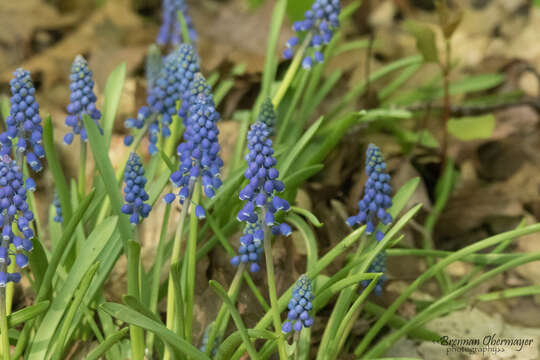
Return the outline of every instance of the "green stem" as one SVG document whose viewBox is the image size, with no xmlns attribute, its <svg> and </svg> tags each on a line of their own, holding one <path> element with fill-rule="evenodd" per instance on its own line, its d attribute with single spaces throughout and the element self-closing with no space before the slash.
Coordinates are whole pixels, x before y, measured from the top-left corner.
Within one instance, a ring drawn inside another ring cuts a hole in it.
<svg viewBox="0 0 540 360">
<path fill-rule="evenodd" d="M 127 256 L 128 262 L 128 294 L 134 297 L 138 300 L 140 300 L 140 245 L 137 241 L 131 241 L 128 245 L 128 252 Z M 130 324 L 130 333 L 132 356 L 133 360 L 140 360 L 144 359 L 144 336 L 142 328 Z M 134 232 L 134 238 L 138 238 L 135 230 Z"/>
<path fill-rule="evenodd" d="M 80 142 L 80 158 L 78 172 L 78 183 L 79 199 L 83 199 L 85 195 L 86 185 L 86 173 L 87 151 L 87 143 L 81 139 Z"/>
<path fill-rule="evenodd" d="M 8 327 L 6 309 L 5 287 L 0 288 L 0 327 L 2 347 L 2 360 L 10 360 L 10 349 L 8 333 Z"/>
<path fill-rule="evenodd" d="M 227 307 L 225 303 L 223 303 L 216 318 L 215 324 L 210 333 L 208 339 L 206 350 L 206 354 L 210 355 L 214 347 L 214 343 L 216 338 L 223 335 L 227 327 L 228 322 L 230 314 Z M 227 294 L 233 303 L 235 302 L 237 296 L 241 286 L 242 282 L 242 276 L 244 272 L 245 267 L 244 263 L 240 264 L 234 277 L 231 283 L 231 285 Z"/>
<path fill-rule="evenodd" d="M 191 203 L 191 197 L 193 190 L 193 183 L 189 183 L 189 194 L 187 199 L 185 199 L 181 210 L 180 217 L 178 221 L 173 244 L 173 248 L 171 256 L 168 286 L 167 308 L 166 321 L 166 325 L 168 329 L 175 331 L 175 312 L 178 311 L 184 311 L 184 309 L 175 309 L 175 295 L 173 279 L 171 272 L 173 265 L 179 263 L 180 254 L 182 245 L 183 235 L 186 216 Z M 171 359 L 171 354 L 166 347 L 164 355 L 164 360 Z M 180 329 L 176 329 L 176 330 L 180 331 Z"/>
<path fill-rule="evenodd" d="M 272 100 L 275 108 L 277 108 L 285 95 L 291 84 L 301 64 L 305 51 L 311 40 L 311 35 L 307 35 L 302 44 L 295 55 L 285 75 L 285 76 Z"/>
<path fill-rule="evenodd" d="M 153 313 L 157 314 L 157 309 L 159 293 L 161 271 L 163 266 L 167 239 L 166 239 L 168 223 L 171 210 L 171 204 L 167 204 L 165 210 L 160 234 L 160 238 L 156 254 L 156 260 L 153 267 L 150 300 L 150 304 L 149 308 Z M 152 358 L 153 351 L 154 335 L 152 332 L 148 332 L 147 337 L 148 357 Z"/>
<path fill-rule="evenodd" d="M 194 304 L 195 280 L 196 260 L 197 241 L 198 229 L 198 220 L 193 207 L 190 216 L 190 222 L 189 235 L 187 247 L 187 263 L 185 299 L 186 299 L 185 304 L 186 308 L 185 315 L 185 335 L 186 339 L 190 344 L 192 340 L 193 310 Z M 201 193 L 201 186 L 200 181 L 197 181 L 193 190 L 193 204 L 199 204 Z"/>
<path fill-rule="evenodd" d="M 264 222 L 264 249 L 266 261 L 266 265 L 268 284 L 272 318 L 274 327 L 274 330 L 277 337 L 278 345 L 278 349 L 280 360 L 286 360 L 287 356 L 284 338 L 281 329 L 281 322 L 279 306 L 277 296 L 272 251 L 272 243 L 268 226 Z M 265 219 L 265 214 L 263 210 L 261 215 L 261 219 Z"/>
</svg>

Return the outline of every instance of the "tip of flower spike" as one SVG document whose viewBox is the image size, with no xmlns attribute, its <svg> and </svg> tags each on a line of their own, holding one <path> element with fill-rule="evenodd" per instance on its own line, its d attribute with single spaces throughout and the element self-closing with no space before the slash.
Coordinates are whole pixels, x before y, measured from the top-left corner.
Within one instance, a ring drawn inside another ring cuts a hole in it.
<svg viewBox="0 0 540 360">
<path fill-rule="evenodd" d="M 82 65 L 87 66 L 87 61 L 82 55 L 78 54 L 75 58 L 73 63 L 78 65 Z"/>
<path fill-rule="evenodd" d="M 257 121 L 259 121 L 265 124 L 271 129 L 273 128 L 276 122 L 276 115 L 273 103 L 271 99 L 270 98 L 266 98 L 263 102 L 261 106 L 261 109 L 259 113 Z"/>
</svg>

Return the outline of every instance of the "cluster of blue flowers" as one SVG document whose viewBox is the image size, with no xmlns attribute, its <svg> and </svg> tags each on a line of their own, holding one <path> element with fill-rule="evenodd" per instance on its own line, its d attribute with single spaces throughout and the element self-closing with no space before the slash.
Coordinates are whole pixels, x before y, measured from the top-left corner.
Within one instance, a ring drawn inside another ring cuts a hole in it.
<svg viewBox="0 0 540 360">
<path fill-rule="evenodd" d="M 215 104 L 213 99 L 212 90 L 202 73 L 197 72 L 189 85 L 189 89 L 182 94 L 182 104 L 179 111 L 179 116 L 186 120 L 185 121 L 189 120 L 188 115 L 189 109 L 191 105 L 195 103 L 197 98 L 201 95 L 205 98 L 208 103 L 215 108 Z M 220 116 L 218 112 L 214 112 L 215 120 L 216 122 L 220 120 Z"/>
<path fill-rule="evenodd" d="M 385 225 L 392 223 L 392 216 L 386 211 L 392 204 L 391 196 L 392 189 L 390 185 L 390 176 L 386 171 L 386 164 L 382 154 L 376 145 L 370 144 L 367 149 L 365 170 L 368 177 L 364 190 L 364 195 L 358 204 L 360 210 L 358 214 L 347 219 L 347 224 L 352 227 L 356 224 L 366 224 L 366 233 L 371 234 L 375 231 L 378 221 Z M 379 242 L 385 236 L 379 229 L 376 233 L 376 238 Z"/>
<path fill-rule="evenodd" d="M 180 11 L 185 19 L 191 41 L 196 41 L 197 37 L 191 18 L 188 13 L 187 5 L 184 0 L 163 0 L 162 5 L 162 23 L 156 41 L 159 45 L 179 45 L 182 41 L 182 34 L 181 25 L 178 19 L 177 13 Z"/>
<path fill-rule="evenodd" d="M 311 9 L 305 12 L 304 20 L 296 21 L 293 25 L 293 30 L 297 33 L 305 32 L 310 38 L 309 49 L 311 47 L 313 55 L 306 55 L 302 62 L 303 68 L 310 69 L 313 65 L 314 61 L 320 63 L 324 62 L 324 56 L 321 50 L 322 46 L 328 44 L 333 37 L 333 33 L 339 25 L 339 15 L 341 11 L 340 0 L 315 0 Z M 300 40 L 298 36 L 293 36 L 288 41 L 286 45 L 287 46 L 283 53 L 283 56 L 286 60 L 292 58 L 294 54 L 294 48 L 299 45 Z"/>
<path fill-rule="evenodd" d="M 293 329 L 297 332 L 301 331 L 303 327 L 309 328 L 313 325 L 314 319 L 309 313 L 312 309 L 313 305 L 312 303 L 314 296 L 312 290 L 311 280 L 306 275 L 302 275 L 297 281 L 293 289 L 292 297 L 288 305 L 289 312 L 288 313 L 287 320 L 282 327 L 282 332 L 286 334 L 291 332 Z"/>
<path fill-rule="evenodd" d="M 271 133 L 273 133 L 277 118 L 272 100 L 270 98 L 266 98 L 263 102 L 257 120 L 263 123 L 267 126 Z"/>
<path fill-rule="evenodd" d="M 72 143 L 75 135 L 80 135 L 82 141 L 87 141 L 87 135 L 83 120 L 83 115 L 86 114 L 93 119 L 101 132 L 98 121 L 102 115 L 95 105 L 97 98 L 93 90 L 94 84 L 92 71 L 89 68 L 86 59 L 78 54 L 73 62 L 70 77 L 70 87 L 71 93 L 70 98 L 70 102 L 67 108 L 68 115 L 65 121 L 66 125 L 72 128 L 72 132 L 67 133 L 64 137 L 64 143 L 68 145 Z"/>
<path fill-rule="evenodd" d="M 383 286 L 386 281 L 386 275 L 384 275 L 386 271 L 386 264 L 387 256 L 386 251 L 383 250 L 377 254 L 368 268 L 367 273 L 384 273 L 377 281 L 377 283 L 375 286 L 374 291 L 376 295 L 382 295 Z M 362 280 L 362 285 L 365 289 L 372 280 Z"/>
<path fill-rule="evenodd" d="M 136 119 L 127 119 L 125 122 L 125 127 L 130 128 L 142 129 L 147 122 L 149 122 L 149 141 L 148 150 L 152 155 L 158 152 L 157 146 L 158 138 L 160 133 L 165 139 L 171 135 L 170 128 L 174 115 L 178 114 L 177 104 L 185 95 L 184 94 L 188 91 L 196 73 L 200 71 L 200 64 L 199 59 L 191 45 L 183 44 L 165 58 L 163 65 L 156 80 L 149 92 L 147 99 L 148 106 L 141 108 Z M 124 138 L 124 145 L 129 146 L 133 141 L 133 136 L 129 135 Z"/>
<path fill-rule="evenodd" d="M 205 195 L 210 198 L 214 196 L 217 189 L 221 186 L 220 171 L 223 165 L 223 162 L 219 155 L 220 148 L 218 140 L 218 136 L 219 132 L 216 121 L 219 117 L 209 97 L 200 94 L 189 109 L 189 115 L 185 125 L 184 141 L 178 146 L 177 151 L 180 162 L 179 169 L 171 175 L 171 180 L 179 189 L 178 196 L 181 203 L 191 195 L 193 185 L 200 177 Z M 195 210 L 197 217 L 201 218 L 204 217 L 204 210 L 198 203 Z M 164 200 L 170 204 L 175 198 L 174 194 L 167 194 Z"/>
<path fill-rule="evenodd" d="M 247 202 L 237 215 L 239 221 L 255 224 L 263 220 L 265 225 L 272 226 L 272 231 L 274 235 L 282 234 L 286 236 L 290 235 L 291 229 L 289 225 L 285 223 L 278 224 L 275 218 L 275 213 L 281 210 L 286 211 L 290 209 L 290 203 L 274 194 L 284 191 L 284 184 L 278 179 L 279 173 L 275 167 L 276 161 L 273 155 L 272 140 L 270 139 L 271 131 L 265 123 L 259 121 L 252 125 L 248 134 L 248 146 L 249 152 L 244 159 L 249 163 L 244 175 L 249 182 L 240 192 L 239 196 L 241 200 L 246 200 Z M 257 208 L 261 208 L 261 219 L 257 212 Z"/>
<path fill-rule="evenodd" d="M 147 217 L 152 208 L 149 204 L 145 203 L 149 198 L 149 197 L 145 190 L 145 186 L 147 181 L 144 175 L 144 169 L 138 155 L 132 152 L 129 156 L 124 175 L 124 180 L 125 184 L 124 191 L 126 204 L 123 205 L 121 211 L 125 214 L 130 215 L 130 222 L 133 224 L 137 224 Z"/>
<path fill-rule="evenodd" d="M 10 249 L 11 245 L 15 250 L 15 262 L 19 268 L 25 268 L 28 264 L 28 258 L 22 251 L 31 252 L 33 248 L 32 240 L 35 234 L 29 224 L 35 218 L 27 203 L 27 191 L 31 191 L 35 190 L 35 182 L 30 178 L 24 182 L 22 173 L 16 162 L 7 155 L 3 155 L 0 159 L 0 222 L 2 238 L 0 249 L 0 263 L 3 269 L 10 264 L 10 260 L 9 256 L 13 254 Z M 19 272 L 8 273 L 5 271 L 0 271 L 0 287 L 5 287 L 8 281 L 17 282 L 21 279 Z M 13 224 L 16 224 L 19 233 L 15 234 L 13 230 Z"/>
<path fill-rule="evenodd" d="M 231 265 L 237 266 L 241 263 L 250 263 L 250 272 L 258 272 L 260 268 L 259 262 L 264 248 L 263 244 L 265 235 L 261 223 L 252 224 L 248 222 L 245 227 L 243 235 L 240 239 L 241 245 L 238 250 L 239 256 L 234 256 L 231 260 Z"/>
<path fill-rule="evenodd" d="M 57 192 L 55 191 L 53 199 L 53 205 L 55 208 L 56 216 L 55 214 L 54 221 L 59 223 L 63 223 L 63 219 L 62 210 Z"/>
<path fill-rule="evenodd" d="M 12 151 L 12 140 L 17 138 L 16 148 L 15 151 L 24 155 L 29 166 L 35 171 L 39 171 L 43 168 L 40 159 L 44 157 L 45 152 L 42 146 L 42 132 L 41 119 L 39 113 L 39 106 L 35 98 L 35 89 L 28 70 L 18 69 L 14 73 L 14 77 L 10 82 L 12 96 L 10 100 L 10 114 L 6 119 L 7 130 L 0 135 L 0 140 L 1 146 L 0 155 L 10 155 Z"/>
</svg>

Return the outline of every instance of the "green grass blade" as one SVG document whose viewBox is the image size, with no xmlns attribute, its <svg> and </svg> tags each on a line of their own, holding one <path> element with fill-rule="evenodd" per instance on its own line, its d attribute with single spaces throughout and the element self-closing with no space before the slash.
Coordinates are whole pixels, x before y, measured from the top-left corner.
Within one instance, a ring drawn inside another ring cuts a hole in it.
<svg viewBox="0 0 540 360">
<path fill-rule="evenodd" d="M 42 301 L 34 305 L 25 308 L 8 315 L 8 326 L 13 327 L 34 318 L 47 310 L 50 304 L 50 301 Z"/>
<path fill-rule="evenodd" d="M 190 358 L 197 360 L 211 360 L 206 355 L 164 326 L 134 310 L 124 305 L 109 302 L 101 305 L 101 308 L 112 316 L 122 321 L 153 332 L 172 349 L 173 349 L 175 353 L 182 353 Z"/>
<path fill-rule="evenodd" d="M 86 242 L 86 246 L 85 251 L 78 256 L 66 280 L 56 293 L 52 300 L 50 308 L 46 313 L 41 323 L 31 344 L 28 360 L 40 360 L 46 358 L 47 350 L 51 345 L 51 334 L 55 334 L 58 326 L 77 287 L 80 283 L 84 275 L 94 262 L 99 254 L 106 244 L 111 238 L 118 221 L 116 217 L 111 217 L 106 219 L 93 230 Z"/>
<path fill-rule="evenodd" d="M 72 211 L 69 193 L 69 188 L 59 161 L 58 152 L 55 150 L 53 132 L 53 127 L 51 117 L 50 115 L 45 118 L 43 129 L 43 144 L 46 156 L 47 162 L 53 178 L 56 190 L 58 194 L 64 220 L 64 224 L 68 223 L 72 215 Z"/>
<path fill-rule="evenodd" d="M 247 332 L 247 330 L 236 308 L 224 289 L 219 283 L 211 279 L 209 282 L 210 287 L 217 293 L 224 303 L 228 308 L 232 318 L 235 323 L 237 328 L 240 332 L 243 342 L 246 347 L 248 354 L 249 352 L 250 359 L 255 360 L 260 359 L 259 356 L 254 347 Z"/>
<path fill-rule="evenodd" d="M 233 352 L 242 341 L 242 333 L 239 331 L 235 331 L 222 342 L 219 347 L 215 359 L 218 360 L 227 360 L 231 359 Z M 247 333 L 250 338 L 257 339 L 275 340 L 276 338 L 274 333 L 266 330 L 261 330 L 247 329 Z"/>
<path fill-rule="evenodd" d="M 103 106 L 102 123 L 104 135 L 104 144 L 106 145 L 105 149 L 109 149 L 115 118 L 119 104 L 120 99 L 123 88 L 126 75 L 126 63 L 124 62 L 115 68 L 108 78 L 105 89 L 105 98 Z M 85 128 L 88 129 L 88 128 L 85 124 Z"/>
<path fill-rule="evenodd" d="M 86 356 L 86 360 L 98 360 L 113 346 L 124 338 L 130 329 L 126 327 L 114 333 L 109 336 L 100 344 L 95 348 Z"/>
</svg>

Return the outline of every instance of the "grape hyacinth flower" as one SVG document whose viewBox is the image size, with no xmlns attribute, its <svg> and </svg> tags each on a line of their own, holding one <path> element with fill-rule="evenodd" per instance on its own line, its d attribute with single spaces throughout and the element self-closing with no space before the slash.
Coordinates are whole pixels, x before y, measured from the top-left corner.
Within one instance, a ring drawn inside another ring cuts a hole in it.
<svg viewBox="0 0 540 360">
<path fill-rule="evenodd" d="M 391 196 L 392 189 L 390 185 L 390 176 L 386 171 L 386 165 L 382 153 L 376 145 L 370 144 L 367 149 L 365 170 L 368 176 L 364 189 L 364 197 L 357 203 L 360 210 L 358 214 L 347 219 L 347 224 L 352 227 L 356 224 L 366 224 L 366 234 L 372 234 L 375 230 L 378 222 L 388 226 L 392 221 L 392 216 L 386 211 L 392 204 Z M 376 233 L 376 240 L 381 241 L 384 235 L 379 229 Z"/>
<path fill-rule="evenodd" d="M 382 295 L 382 288 L 387 278 L 384 274 L 386 271 L 386 264 L 387 256 L 386 251 L 383 250 L 377 254 L 368 268 L 367 273 L 383 273 L 382 277 L 379 277 L 375 286 L 374 291 L 376 295 Z M 372 280 L 362 280 L 362 285 L 365 289 Z"/>
<path fill-rule="evenodd" d="M 164 66 L 160 73 L 155 85 L 151 90 L 147 100 L 152 112 L 161 115 L 160 129 L 161 135 L 165 138 L 170 137 L 170 127 L 174 115 L 178 113 L 177 108 L 177 103 L 189 89 L 189 87 L 194 78 L 195 73 L 200 72 L 200 63 L 199 59 L 191 45 L 183 44 L 173 52 L 166 57 L 164 62 Z M 152 154 L 156 152 L 155 143 L 153 143 L 154 146 L 150 149 Z M 151 123 L 150 135 L 158 128 L 153 128 Z M 157 121 L 152 124 L 157 124 Z"/>
<path fill-rule="evenodd" d="M 263 102 L 261 106 L 261 107 L 257 120 L 265 124 L 270 130 L 272 134 L 276 123 L 276 115 L 275 111 L 274 106 L 271 99 L 270 98 L 266 98 Z"/>
<path fill-rule="evenodd" d="M 301 331 L 303 327 L 309 328 L 313 325 L 314 319 L 309 313 L 312 309 L 313 305 L 312 303 L 314 296 L 312 290 L 311 280 L 306 275 L 302 275 L 297 281 L 293 289 L 292 297 L 288 305 L 289 312 L 288 313 L 287 320 L 282 327 L 282 332 L 286 334 L 291 332 L 293 329 L 297 332 Z"/>
<path fill-rule="evenodd" d="M 10 99 L 10 114 L 6 119 L 7 130 L 0 135 L 0 140 L 1 146 L 0 155 L 10 155 L 12 150 L 12 143 L 13 139 L 17 138 L 15 153 L 26 157 L 26 161 L 31 168 L 35 171 L 39 171 L 43 168 L 40 159 L 44 157 L 45 153 L 42 143 L 42 132 L 41 119 L 39 113 L 39 106 L 35 98 L 35 89 L 29 72 L 19 68 L 14 73 L 14 77 L 10 82 L 12 96 Z"/>
<path fill-rule="evenodd" d="M 98 121 L 102 115 L 95 105 L 97 98 L 93 91 L 94 84 L 92 71 L 89 68 L 86 60 L 82 55 L 77 55 L 73 63 L 70 78 L 70 88 L 71 92 L 70 99 L 70 103 L 67 107 L 68 115 L 65 122 L 68 126 L 72 128 L 72 132 L 67 133 L 64 137 L 64 143 L 69 146 L 73 141 L 75 135 L 80 135 L 82 141 L 87 141 L 87 135 L 83 120 L 83 115 L 86 114 L 94 121 L 101 132 Z"/>
<path fill-rule="evenodd" d="M 237 266 L 241 263 L 245 264 L 250 263 L 250 272 L 258 272 L 260 268 L 259 262 L 263 251 L 264 231 L 260 223 L 253 224 L 247 223 L 243 235 L 240 239 L 241 245 L 238 250 L 239 254 L 238 256 L 234 256 L 231 260 L 231 265 Z"/>
<path fill-rule="evenodd" d="M 184 135 L 184 141 L 177 148 L 177 153 L 180 161 L 179 170 L 175 171 L 171 176 L 171 180 L 179 189 L 178 196 L 181 204 L 187 199 L 191 199 L 193 185 L 199 179 L 201 179 L 203 191 L 207 197 L 211 198 L 215 195 L 215 191 L 220 187 L 222 183 L 219 176 L 223 162 L 219 156 L 220 147 L 218 141 L 219 130 L 215 121 L 216 116 L 216 111 L 213 105 L 208 98 L 201 94 L 197 98 L 194 104 L 189 108 L 189 115 Z M 204 210 L 201 206 L 197 204 L 195 209 L 195 213 L 199 219 L 205 216 Z M 173 193 L 168 193 L 164 199 L 167 203 L 171 203 L 176 197 Z"/>
<path fill-rule="evenodd" d="M 288 211 L 290 208 L 290 203 L 274 194 L 284 191 L 284 184 L 278 179 L 279 173 L 275 167 L 276 161 L 273 155 L 272 141 L 270 138 L 270 130 L 265 123 L 258 121 L 252 125 L 247 137 L 249 153 L 244 157 L 249 164 L 243 176 L 250 181 L 240 192 L 239 199 L 247 201 L 236 217 L 239 221 L 254 224 L 264 221 L 265 226 L 271 226 L 274 235 L 282 234 L 286 236 L 290 235 L 291 229 L 289 225 L 285 223 L 279 224 L 275 219 L 275 215 L 279 210 Z M 261 209 L 260 219 L 257 208 Z"/>
<path fill-rule="evenodd" d="M 182 98 L 182 103 L 181 107 L 179 111 L 179 116 L 187 120 L 188 112 L 191 105 L 194 104 L 199 95 L 203 95 L 211 105 L 215 107 L 215 104 L 213 99 L 212 90 L 202 73 L 198 72 L 194 75 L 193 81 L 190 83 L 188 91 L 184 92 Z M 215 112 L 216 117 L 215 121 L 219 121 L 220 117 L 218 112 Z"/>
<path fill-rule="evenodd" d="M 54 218 L 54 221 L 59 223 L 63 223 L 63 218 L 62 211 L 58 195 L 59 194 L 55 191 L 53 199 L 53 206 L 54 204 L 56 214 Z"/>
<path fill-rule="evenodd" d="M 125 214 L 130 215 L 130 222 L 135 225 L 139 223 L 148 216 L 152 208 L 149 204 L 145 203 L 149 198 L 149 197 L 145 190 L 145 186 L 147 181 L 144 175 L 144 169 L 138 155 L 132 152 L 129 156 L 124 175 L 124 180 L 125 184 L 124 191 L 126 204 L 123 205 L 121 211 Z"/>
<path fill-rule="evenodd" d="M 313 65 L 314 61 L 321 64 L 325 59 L 321 51 L 323 46 L 329 43 L 333 36 L 333 32 L 339 27 L 339 15 L 341 11 L 340 0 L 315 0 L 310 10 L 307 10 L 303 20 L 297 21 L 293 24 L 293 29 L 297 34 L 306 33 L 310 38 L 308 47 L 311 49 L 310 54 L 306 55 L 302 62 L 303 69 L 310 69 Z M 295 47 L 299 46 L 300 40 L 297 35 L 290 38 L 287 43 L 283 55 L 284 59 L 289 59 L 293 57 Z"/>
<path fill-rule="evenodd" d="M 0 222 L 2 238 L 0 249 L 0 287 L 5 287 L 8 282 L 17 282 L 21 279 L 19 272 L 7 273 L 7 267 L 10 263 L 9 255 L 15 255 L 15 262 L 19 268 L 25 268 L 28 264 L 28 258 L 23 251 L 28 252 L 32 251 L 33 247 L 32 241 L 34 234 L 30 224 L 34 217 L 32 212 L 29 208 L 27 201 L 27 191 L 32 191 L 36 188 L 34 182 L 30 177 L 25 184 L 21 170 L 14 160 L 7 155 L 3 155 L 0 159 Z M 15 223 L 20 233 L 16 234 L 12 231 Z M 15 250 L 15 253 L 10 250 L 11 244 Z"/>
<path fill-rule="evenodd" d="M 188 30 L 190 41 L 196 41 L 197 37 L 191 18 L 188 13 L 187 5 L 184 0 L 163 0 L 162 5 L 162 23 L 156 41 L 160 45 L 165 45 L 169 44 L 174 45 L 179 45 L 182 41 L 182 32 L 181 25 L 178 19 L 178 12 L 181 11 L 185 20 Z"/>
<path fill-rule="evenodd" d="M 157 78 L 148 92 L 147 101 L 148 106 L 145 106 L 140 109 L 136 118 L 130 118 L 125 121 L 124 126 L 128 128 L 142 129 L 148 122 L 148 137 L 149 139 L 148 150 L 151 155 L 157 154 L 158 150 L 157 145 L 160 133 L 165 138 L 170 137 L 170 125 L 172 124 L 173 116 L 177 114 L 177 104 L 185 95 L 194 79 L 195 75 L 200 69 L 200 63 L 199 59 L 191 45 L 182 44 L 173 52 L 164 59 L 162 67 Z M 127 146 L 131 145 L 134 139 L 133 135 L 127 135 L 124 139 L 124 144 Z"/>
</svg>

